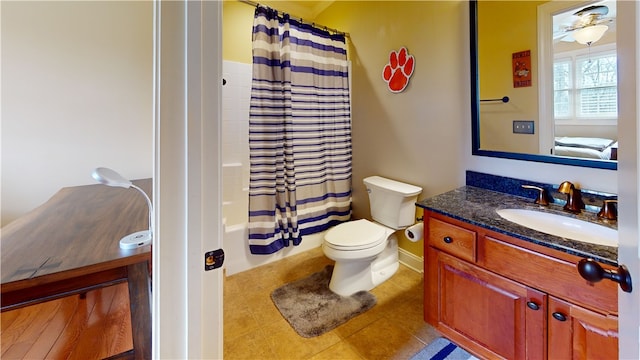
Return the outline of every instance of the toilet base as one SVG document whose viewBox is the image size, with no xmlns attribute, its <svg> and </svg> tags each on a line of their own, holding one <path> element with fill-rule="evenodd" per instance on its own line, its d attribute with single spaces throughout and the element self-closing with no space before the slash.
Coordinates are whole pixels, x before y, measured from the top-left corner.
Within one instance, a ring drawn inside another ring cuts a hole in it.
<svg viewBox="0 0 640 360">
<path fill-rule="evenodd" d="M 330 283 L 329 288 L 335 293 L 342 296 L 349 296 L 359 291 L 367 291 L 372 289 L 390 278 L 399 268 L 397 236 L 394 234 L 388 237 L 386 248 L 378 256 L 354 260 L 336 261 Z"/>
</svg>

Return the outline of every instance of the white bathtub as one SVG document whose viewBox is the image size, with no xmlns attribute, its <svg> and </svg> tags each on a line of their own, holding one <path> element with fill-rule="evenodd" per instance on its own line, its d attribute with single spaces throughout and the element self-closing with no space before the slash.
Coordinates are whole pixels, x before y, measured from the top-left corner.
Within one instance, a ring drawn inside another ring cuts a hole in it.
<svg viewBox="0 0 640 360">
<path fill-rule="evenodd" d="M 267 255 L 255 255 L 250 253 L 248 242 L 248 231 L 246 222 L 241 224 L 227 225 L 224 226 L 223 244 L 225 253 L 225 267 L 227 276 L 231 275 L 279 260 L 320 246 L 324 237 L 324 232 L 305 236 L 300 245 L 286 247 L 276 253 Z"/>
</svg>

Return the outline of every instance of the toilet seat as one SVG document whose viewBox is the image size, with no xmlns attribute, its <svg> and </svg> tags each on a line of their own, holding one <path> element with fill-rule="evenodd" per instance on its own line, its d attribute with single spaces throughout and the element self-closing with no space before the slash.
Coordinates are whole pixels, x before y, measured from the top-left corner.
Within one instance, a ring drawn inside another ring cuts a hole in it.
<svg viewBox="0 0 640 360">
<path fill-rule="evenodd" d="M 336 250 L 347 251 L 354 251 L 368 249 L 377 246 L 386 241 L 387 235 L 386 228 L 382 226 L 362 218 L 361 220 L 351 221 L 340 224 L 330 229 L 325 236 L 325 244 L 330 247 Z"/>
</svg>

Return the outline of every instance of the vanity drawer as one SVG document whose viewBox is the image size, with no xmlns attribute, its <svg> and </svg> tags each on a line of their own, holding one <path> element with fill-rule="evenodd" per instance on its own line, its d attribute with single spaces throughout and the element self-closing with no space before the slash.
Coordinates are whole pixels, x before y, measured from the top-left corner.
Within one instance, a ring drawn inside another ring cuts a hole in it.
<svg viewBox="0 0 640 360">
<path fill-rule="evenodd" d="M 580 276 L 574 263 L 548 256 L 510 244 L 489 236 L 484 236 L 482 244 L 479 249 L 478 262 L 487 269 L 519 282 L 580 305 L 608 314 L 617 314 L 617 283 L 610 281 L 603 281 L 595 283 L 589 283 Z"/>
<path fill-rule="evenodd" d="M 476 232 L 430 217 L 428 220 L 428 231 L 429 245 L 459 258 L 472 262 L 476 262 Z"/>
</svg>

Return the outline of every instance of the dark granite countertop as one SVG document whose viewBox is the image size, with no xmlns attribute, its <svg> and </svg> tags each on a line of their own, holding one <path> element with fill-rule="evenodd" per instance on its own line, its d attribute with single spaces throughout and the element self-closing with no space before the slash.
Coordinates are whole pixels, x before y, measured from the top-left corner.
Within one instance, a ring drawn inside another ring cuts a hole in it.
<svg viewBox="0 0 640 360">
<path fill-rule="evenodd" d="M 546 234 L 514 223 L 504 219 L 495 212 L 499 209 L 517 208 L 556 213 L 564 216 L 573 217 L 617 229 L 617 221 L 599 220 L 594 212 L 584 211 L 580 214 L 576 215 L 563 211 L 561 206 L 554 204 L 547 206 L 535 205 L 531 199 L 509 194 L 471 186 L 465 186 L 415 203 L 418 206 L 475 225 L 527 241 L 582 257 L 589 257 L 606 264 L 617 266 L 617 247 L 590 244 Z"/>
</svg>

